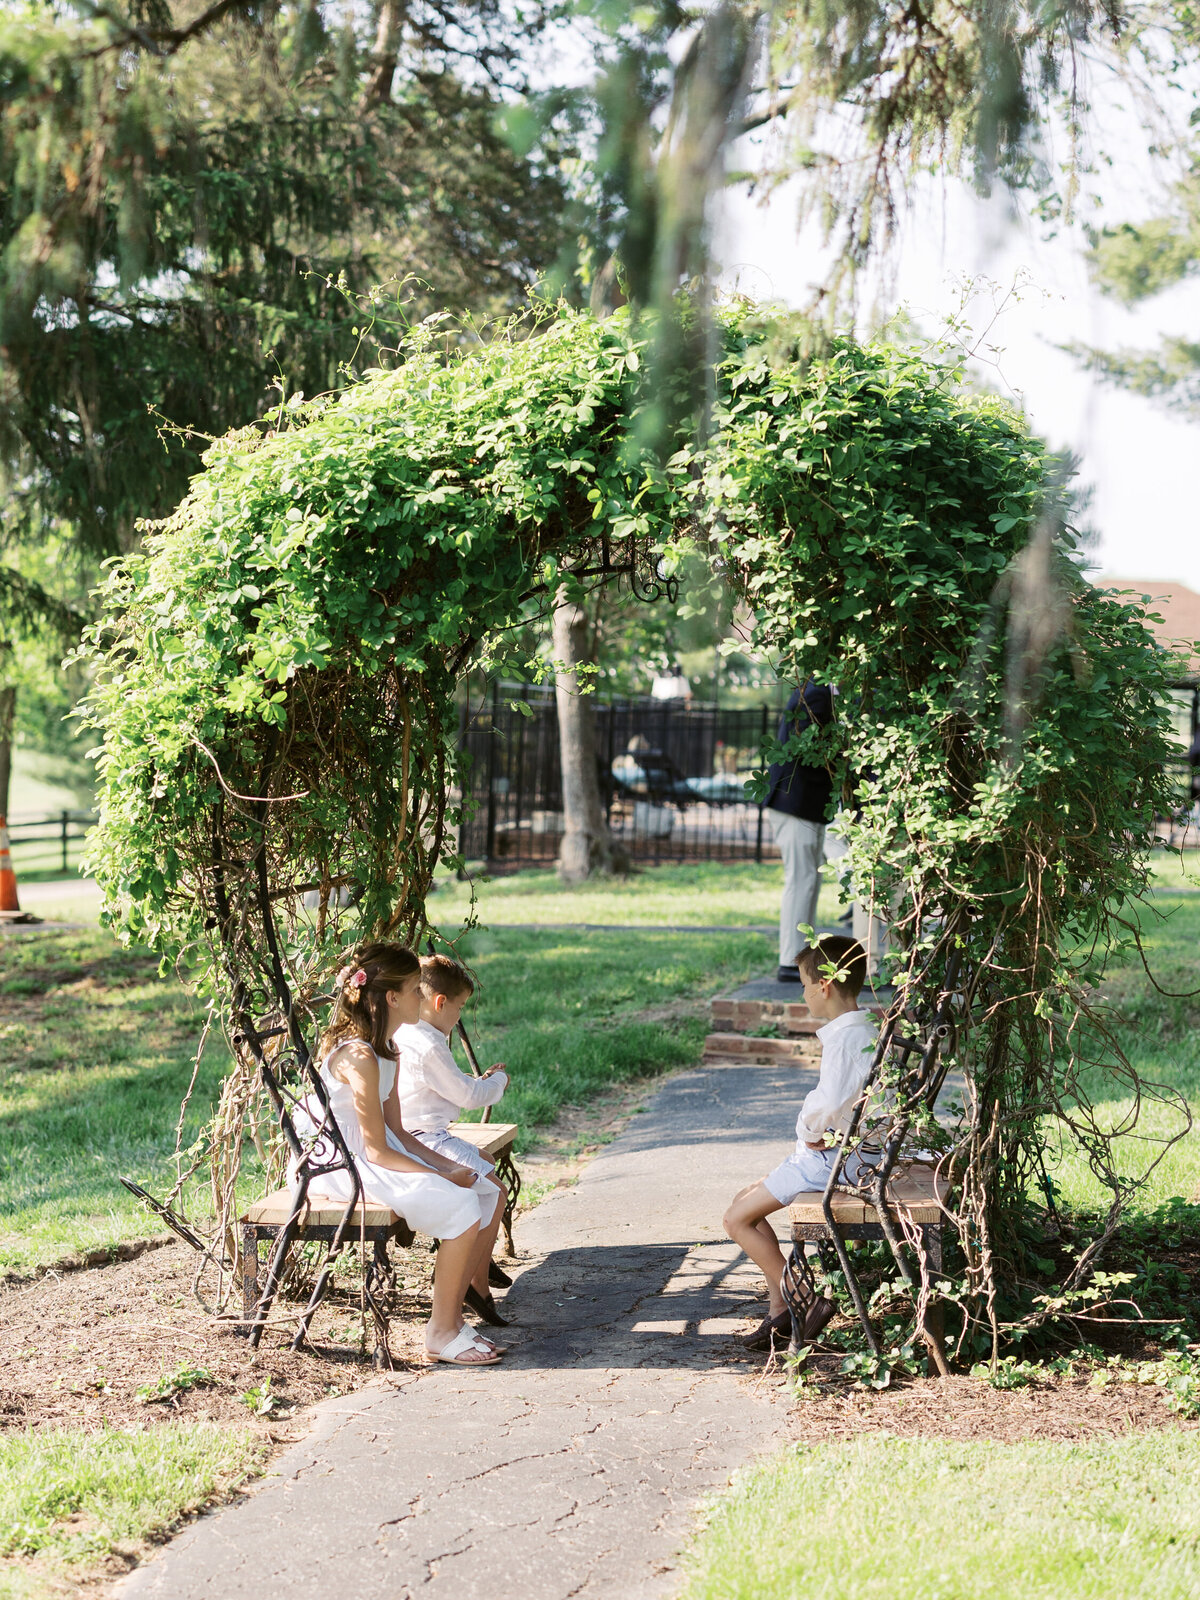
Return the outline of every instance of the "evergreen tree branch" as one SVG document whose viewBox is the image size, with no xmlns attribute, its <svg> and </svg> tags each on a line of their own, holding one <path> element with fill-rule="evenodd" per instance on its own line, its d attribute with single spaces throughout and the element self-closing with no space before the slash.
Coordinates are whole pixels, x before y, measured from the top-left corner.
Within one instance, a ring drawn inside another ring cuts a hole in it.
<svg viewBox="0 0 1200 1600">
<path fill-rule="evenodd" d="M 32 634 L 57 633 L 65 643 L 77 642 L 88 620 L 72 607 L 58 600 L 36 582 L 28 578 L 11 566 L 0 566 L 0 627 Z"/>
</svg>

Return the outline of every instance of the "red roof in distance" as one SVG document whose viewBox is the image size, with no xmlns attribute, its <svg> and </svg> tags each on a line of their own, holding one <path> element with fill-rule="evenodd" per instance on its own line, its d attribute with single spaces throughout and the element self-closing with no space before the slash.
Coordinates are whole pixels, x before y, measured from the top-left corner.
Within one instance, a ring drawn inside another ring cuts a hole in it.
<svg viewBox="0 0 1200 1600">
<path fill-rule="evenodd" d="M 1167 580 L 1129 578 L 1104 574 L 1091 579 L 1097 588 L 1129 591 L 1128 602 L 1132 604 L 1142 603 L 1143 597 L 1149 597 L 1146 608 L 1152 617 L 1156 615 L 1162 618 L 1161 622 L 1149 620 L 1148 625 L 1160 643 L 1166 648 L 1178 650 L 1181 646 L 1190 647 L 1189 677 L 1194 681 L 1200 673 L 1200 594 L 1181 583 Z"/>
</svg>

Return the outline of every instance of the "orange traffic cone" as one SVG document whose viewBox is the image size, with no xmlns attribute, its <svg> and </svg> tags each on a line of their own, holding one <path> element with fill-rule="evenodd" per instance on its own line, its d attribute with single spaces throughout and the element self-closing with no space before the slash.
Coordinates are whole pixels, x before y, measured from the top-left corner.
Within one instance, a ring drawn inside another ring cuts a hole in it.
<svg viewBox="0 0 1200 1600">
<path fill-rule="evenodd" d="M 23 913 L 20 908 L 15 873 L 13 869 L 6 816 L 0 815 L 0 922 L 11 923 L 30 923 L 42 920 L 28 913 Z"/>
</svg>

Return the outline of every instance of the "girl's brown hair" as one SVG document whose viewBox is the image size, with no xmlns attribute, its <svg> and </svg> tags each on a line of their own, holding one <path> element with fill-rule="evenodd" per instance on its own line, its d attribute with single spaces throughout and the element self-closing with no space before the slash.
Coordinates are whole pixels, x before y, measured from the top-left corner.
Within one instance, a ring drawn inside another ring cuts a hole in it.
<svg viewBox="0 0 1200 1600">
<path fill-rule="evenodd" d="M 394 1057 L 396 1053 L 388 1033 L 387 992 L 398 990 L 405 981 L 421 971 L 419 958 L 406 946 L 384 942 L 372 942 L 357 947 L 350 952 L 335 984 L 335 1003 L 332 1015 L 321 1036 L 320 1053 L 322 1059 L 333 1049 L 350 1039 L 363 1039 L 381 1056 Z"/>
</svg>

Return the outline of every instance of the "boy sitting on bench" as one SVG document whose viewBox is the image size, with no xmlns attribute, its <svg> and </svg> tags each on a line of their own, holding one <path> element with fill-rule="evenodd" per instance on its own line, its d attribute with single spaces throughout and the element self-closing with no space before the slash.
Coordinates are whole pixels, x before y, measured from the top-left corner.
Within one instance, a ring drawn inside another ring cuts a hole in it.
<svg viewBox="0 0 1200 1600">
<path fill-rule="evenodd" d="M 492 1163 L 471 1144 L 448 1131 L 460 1110 L 491 1106 L 501 1099 L 510 1082 L 503 1064 L 493 1066 L 477 1079 L 459 1070 L 448 1042 L 475 985 L 465 969 L 446 955 L 432 955 L 421 958 L 419 1021 L 398 1028 L 392 1039 L 398 1056 L 394 1091 L 404 1128 L 429 1149 L 478 1173 L 480 1184 L 491 1184 L 498 1192 L 495 1212 L 485 1231 L 491 1237 L 465 1301 L 492 1325 L 504 1326 L 488 1284 L 488 1265 L 506 1200 L 502 1184 L 495 1178 Z"/>
<path fill-rule="evenodd" d="M 815 1018 L 827 1020 L 817 1032 L 822 1054 L 819 1082 L 804 1100 L 796 1125 L 796 1151 L 763 1179 L 737 1193 L 723 1220 L 727 1234 L 744 1249 L 766 1277 L 770 1308 L 758 1327 L 743 1341 L 750 1349 L 770 1349 L 775 1336 L 791 1337 L 791 1318 L 780 1286 L 786 1263 L 769 1216 L 792 1203 L 801 1192 L 823 1191 L 837 1156 L 837 1137 L 848 1129 L 851 1113 L 870 1071 L 878 1035 L 874 1018 L 858 1007 L 858 997 L 866 978 L 867 957 L 858 941 L 843 935 L 827 935 L 801 951 L 796 958 L 808 1010 Z M 804 1343 L 815 1339 L 834 1313 L 834 1301 L 824 1297 L 814 1299 L 803 1329 Z M 852 1154 L 845 1169 L 848 1181 L 855 1181 L 862 1163 Z"/>
</svg>

